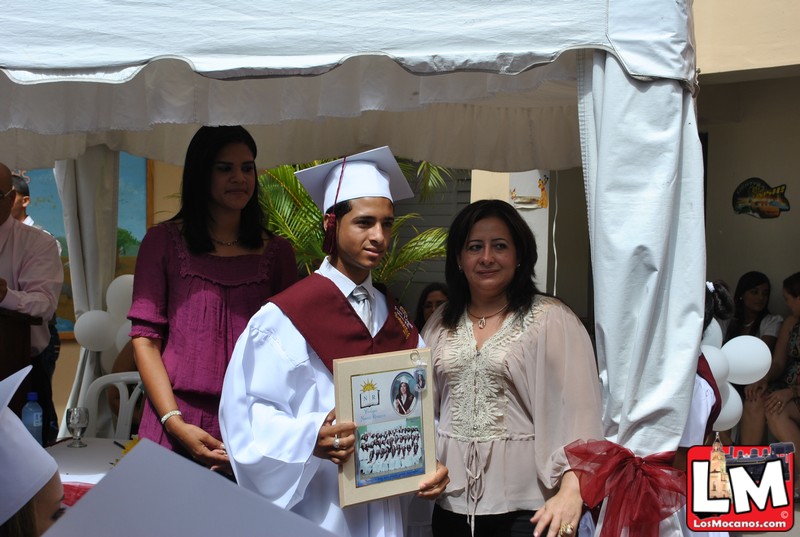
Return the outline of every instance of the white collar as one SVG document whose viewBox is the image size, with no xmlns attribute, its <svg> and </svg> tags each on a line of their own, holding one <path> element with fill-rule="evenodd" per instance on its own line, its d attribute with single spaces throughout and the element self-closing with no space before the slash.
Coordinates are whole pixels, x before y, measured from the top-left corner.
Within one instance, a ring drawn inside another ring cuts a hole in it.
<svg viewBox="0 0 800 537">
<path fill-rule="evenodd" d="M 372 282 L 371 273 L 368 276 L 362 283 L 357 284 L 334 267 L 330 262 L 328 257 L 326 257 L 319 268 L 316 272 L 332 281 L 344 296 L 349 297 L 353 290 L 358 286 L 364 287 L 370 297 L 370 301 L 374 301 L 375 295 L 375 290 Z"/>
</svg>

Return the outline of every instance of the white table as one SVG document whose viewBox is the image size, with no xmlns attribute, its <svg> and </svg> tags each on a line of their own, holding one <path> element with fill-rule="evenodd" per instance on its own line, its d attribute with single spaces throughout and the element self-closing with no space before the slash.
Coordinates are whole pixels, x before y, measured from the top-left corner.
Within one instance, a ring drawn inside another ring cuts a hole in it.
<svg viewBox="0 0 800 537">
<path fill-rule="evenodd" d="M 88 446 L 81 448 L 67 448 L 72 439 L 67 439 L 47 448 L 47 450 L 57 462 L 62 482 L 75 482 L 91 484 L 95 484 L 102 479 L 105 475 L 121 457 L 123 448 L 117 445 L 122 443 L 113 439 L 88 437 L 81 440 Z"/>
</svg>

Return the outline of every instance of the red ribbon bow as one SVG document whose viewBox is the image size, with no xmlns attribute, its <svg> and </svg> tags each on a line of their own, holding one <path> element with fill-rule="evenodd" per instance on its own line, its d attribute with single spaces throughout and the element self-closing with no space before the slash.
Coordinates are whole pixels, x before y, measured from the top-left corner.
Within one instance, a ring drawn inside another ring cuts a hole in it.
<svg viewBox="0 0 800 537">
<path fill-rule="evenodd" d="M 615 443 L 606 440 L 585 442 L 578 440 L 565 447 L 566 455 L 572 470 L 579 478 L 582 498 L 590 508 L 596 507 L 603 499 L 607 498 L 605 517 L 600 537 L 620 537 L 624 528 L 628 528 L 630 536 L 657 537 L 660 522 L 680 509 L 686 502 L 686 488 L 685 473 L 671 466 L 675 452 L 663 452 L 639 458 L 631 451 Z"/>
</svg>

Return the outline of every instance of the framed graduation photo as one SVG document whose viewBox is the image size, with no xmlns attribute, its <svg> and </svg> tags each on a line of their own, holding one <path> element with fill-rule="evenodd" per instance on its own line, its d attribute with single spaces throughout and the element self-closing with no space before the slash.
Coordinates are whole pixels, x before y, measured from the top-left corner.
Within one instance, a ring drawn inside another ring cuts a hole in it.
<svg viewBox="0 0 800 537">
<path fill-rule="evenodd" d="M 416 491 L 425 475 L 436 471 L 436 463 L 432 381 L 430 348 L 422 348 L 333 360 L 337 421 L 353 421 L 356 425 L 356 442 L 354 455 L 339 468 L 340 506 L 346 506 Z"/>
</svg>

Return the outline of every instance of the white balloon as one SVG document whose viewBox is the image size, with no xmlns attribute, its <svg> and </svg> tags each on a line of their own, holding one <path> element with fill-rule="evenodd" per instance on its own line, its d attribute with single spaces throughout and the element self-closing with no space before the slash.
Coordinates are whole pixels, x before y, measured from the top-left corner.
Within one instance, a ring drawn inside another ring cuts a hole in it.
<svg viewBox="0 0 800 537">
<path fill-rule="evenodd" d="M 115 345 L 117 353 L 121 352 L 123 348 L 127 343 L 131 339 L 128 334 L 130 333 L 132 324 L 130 320 L 125 320 L 116 332 Z"/>
<path fill-rule="evenodd" d="M 729 363 L 727 358 L 720 348 L 708 345 L 701 345 L 701 351 L 705 357 L 710 367 L 711 371 L 718 386 L 720 386 L 728 382 L 730 368 Z"/>
<path fill-rule="evenodd" d="M 107 311 L 115 318 L 122 321 L 126 318 L 132 302 L 133 274 L 123 274 L 114 279 L 110 284 L 106 293 L 106 299 Z"/>
<path fill-rule="evenodd" d="M 82 314 L 76 321 L 74 328 L 74 335 L 77 342 L 83 347 L 92 351 L 102 351 L 107 349 L 114 344 L 117 323 L 115 323 L 112 317 L 108 312 L 100 310 L 91 310 Z"/>
<path fill-rule="evenodd" d="M 765 376 L 769 369 L 771 362 L 771 354 L 767 345 L 759 338 L 747 335 L 734 338 L 723 345 L 721 350 L 728 359 L 730 369 L 727 381 L 742 385 L 750 384 L 759 380 Z"/>
<path fill-rule="evenodd" d="M 721 327 L 716 319 L 712 319 L 709 325 L 704 332 L 701 341 L 701 345 L 706 346 L 712 346 L 718 348 L 722 347 L 723 337 Z"/>
<path fill-rule="evenodd" d="M 718 431 L 723 431 L 728 430 L 735 426 L 739 421 L 741 417 L 743 408 L 741 397 L 733 386 L 728 383 L 719 385 L 722 402 L 722 407 L 719 415 L 713 426 L 713 430 Z"/>
</svg>

